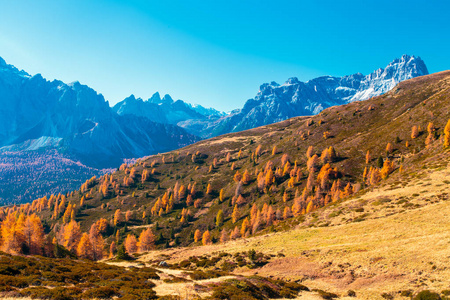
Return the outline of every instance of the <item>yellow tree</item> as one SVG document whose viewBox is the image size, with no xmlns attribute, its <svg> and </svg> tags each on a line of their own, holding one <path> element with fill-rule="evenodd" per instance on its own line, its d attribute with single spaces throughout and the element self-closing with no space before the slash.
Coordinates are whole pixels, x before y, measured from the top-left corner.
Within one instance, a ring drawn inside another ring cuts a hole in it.
<svg viewBox="0 0 450 300">
<path fill-rule="evenodd" d="M 145 229 L 147 230 L 142 231 L 139 237 L 139 242 L 138 244 L 139 248 L 139 252 L 145 252 L 150 250 L 154 248 L 155 244 L 156 238 L 151 229 L 149 228 Z"/>
<path fill-rule="evenodd" d="M 194 242 L 197 242 L 201 240 L 202 236 L 201 231 L 198 229 L 197 229 L 194 234 Z"/>
<path fill-rule="evenodd" d="M 16 219 L 17 212 L 15 213 L 8 213 L 5 219 L 2 223 L 1 230 L 3 241 L 2 248 L 1 246 L 2 251 L 9 253 L 16 254 L 21 253 L 23 244 L 25 239 L 23 231 L 23 227 Z"/>
<path fill-rule="evenodd" d="M 446 148 L 450 146 L 450 121 L 449 119 L 444 129 L 444 147 Z"/>
<path fill-rule="evenodd" d="M 235 205 L 232 213 L 232 222 L 233 224 L 236 223 L 240 216 L 239 210 L 237 205 Z"/>
<path fill-rule="evenodd" d="M 414 125 L 411 130 L 411 138 L 414 139 L 418 137 L 419 135 L 419 131 L 418 127 Z"/>
<path fill-rule="evenodd" d="M 207 196 L 208 195 L 210 195 L 212 191 L 212 188 L 210 183 L 208 183 L 206 191 Z"/>
<path fill-rule="evenodd" d="M 219 201 L 222 202 L 224 201 L 224 191 L 222 188 L 219 193 Z"/>
<path fill-rule="evenodd" d="M 249 174 L 248 170 L 245 170 L 245 171 L 242 176 L 241 181 L 244 185 L 246 185 L 250 183 L 251 179 L 250 172 Z"/>
<path fill-rule="evenodd" d="M 92 257 L 94 260 L 98 260 L 103 258 L 104 241 L 99 229 L 97 223 L 93 223 L 91 227 L 89 233 L 89 237 L 92 248 Z"/>
<path fill-rule="evenodd" d="M 122 222 L 123 221 L 122 214 L 120 209 L 118 209 L 115 211 L 114 218 L 114 225 L 116 226 Z"/>
<path fill-rule="evenodd" d="M 92 245 L 90 242 L 89 236 L 87 233 L 83 233 L 83 234 L 81 237 L 80 241 L 77 246 L 77 255 L 82 258 L 91 259 L 93 259 L 93 252 Z"/>
<path fill-rule="evenodd" d="M 77 249 L 77 247 L 81 237 L 81 229 L 79 225 L 76 221 L 72 220 L 69 223 L 64 226 L 63 231 L 64 229 L 63 236 L 63 245 L 69 250 L 75 253 Z"/>
<path fill-rule="evenodd" d="M 136 253 L 138 249 L 137 245 L 137 241 L 136 237 L 132 234 L 128 234 L 124 244 L 125 246 L 126 251 L 131 254 L 134 253 Z"/>
<path fill-rule="evenodd" d="M 247 231 L 250 227 L 250 223 L 248 219 L 248 218 L 249 217 L 245 218 L 241 226 L 241 236 L 244 237 L 246 236 Z"/>
<path fill-rule="evenodd" d="M 365 160 L 366 164 L 369 164 L 371 159 L 370 152 L 371 151 L 367 150 Z"/>
<path fill-rule="evenodd" d="M 115 241 L 111 241 L 113 242 L 110 245 L 110 249 L 109 247 L 110 251 L 109 258 L 113 258 L 117 250 L 117 249 Z"/>
<path fill-rule="evenodd" d="M 307 149 L 306 156 L 308 159 L 314 154 L 313 146 L 309 146 Z"/>
<path fill-rule="evenodd" d="M 268 170 L 265 176 L 265 186 L 270 186 L 274 181 L 274 174 L 272 170 L 273 169 L 268 169 Z"/>
<path fill-rule="evenodd" d="M 391 154 L 393 151 L 393 145 L 390 143 L 388 143 L 386 147 L 386 152 L 387 154 Z"/>
<path fill-rule="evenodd" d="M 212 244 L 211 237 L 209 230 L 206 230 L 203 234 L 202 239 L 202 243 L 203 245 L 207 245 Z"/>
<path fill-rule="evenodd" d="M 44 230 L 40 218 L 34 214 L 32 214 L 26 218 L 24 225 L 23 232 L 25 237 L 25 241 L 28 248 L 30 254 L 41 255 L 43 254 L 42 250 L 44 243 Z"/>
</svg>

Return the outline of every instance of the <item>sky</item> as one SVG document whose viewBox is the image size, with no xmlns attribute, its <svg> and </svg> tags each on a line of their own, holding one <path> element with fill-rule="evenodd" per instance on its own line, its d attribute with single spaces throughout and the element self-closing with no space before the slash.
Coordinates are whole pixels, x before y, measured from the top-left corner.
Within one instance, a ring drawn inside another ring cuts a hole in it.
<svg viewBox="0 0 450 300">
<path fill-rule="evenodd" d="M 359 72 L 366 74 L 386 65 L 403 54 L 419 56 L 424 60 L 430 73 L 450 69 L 450 24 L 449 20 L 450 1 L 437 0 L 419 1 L 415 0 L 401 1 L 390 0 L 340 1 L 283 1 L 243 0 L 211 1 L 113 1 L 79 0 L 75 1 L 17 0 L 0 0 L 0 57 L 33 75 L 39 73 L 48 80 L 58 79 L 68 83 L 78 80 L 99 92 L 113 105 L 132 94 L 145 100 L 158 91 L 161 95 L 170 94 L 173 98 L 225 111 L 242 107 L 246 100 L 254 97 L 262 83 L 274 81 L 284 83 L 290 76 L 305 81 L 323 75 L 342 76 Z"/>
</svg>

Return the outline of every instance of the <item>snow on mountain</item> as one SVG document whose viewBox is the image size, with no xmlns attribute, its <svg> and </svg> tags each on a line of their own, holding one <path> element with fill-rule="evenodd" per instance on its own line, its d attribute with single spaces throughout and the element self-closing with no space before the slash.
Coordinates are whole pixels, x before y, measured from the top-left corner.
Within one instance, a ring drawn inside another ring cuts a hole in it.
<svg viewBox="0 0 450 300">
<path fill-rule="evenodd" d="M 324 109 L 331 106 L 344 104 L 349 102 L 369 99 L 387 92 L 400 82 L 412 78 L 429 74 L 424 62 L 419 57 L 405 55 L 391 62 L 386 68 L 377 70 L 366 76 L 360 73 L 342 77 L 322 76 L 303 83 L 294 77 L 287 80 L 284 84 L 280 85 L 275 82 L 262 84 L 256 97 L 247 101 L 242 109 L 234 111 L 228 115 L 212 122 L 185 122 L 180 125 L 189 131 L 194 131 L 204 138 L 248 129 L 285 120 L 292 117 L 317 114 Z"/>
</svg>

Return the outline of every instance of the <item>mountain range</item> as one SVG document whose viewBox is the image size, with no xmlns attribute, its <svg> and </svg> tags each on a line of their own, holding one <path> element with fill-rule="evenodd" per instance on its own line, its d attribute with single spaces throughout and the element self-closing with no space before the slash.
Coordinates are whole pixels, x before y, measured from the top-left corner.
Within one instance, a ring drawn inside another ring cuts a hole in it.
<svg viewBox="0 0 450 300">
<path fill-rule="evenodd" d="M 365 76 L 360 73 L 342 77 L 323 76 L 304 83 L 293 77 L 281 85 L 274 82 L 262 84 L 255 98 L 247 100 L 244 106 L 227 114 L 214 109 L 189 104 L 181 100 L 174 101 L 168 94 L 162 97 L 157 93 L 145 101 L 132 95 L 111 108 L 103 96 L 89 87 L 78 82 L 67 84 L 57 80 L 48 81 L 39 74 L 33 76 L 10 65 L 0 58 L 0 163 L 8 164 L 13 156 L 29 157 L 19 153 L 25 151 L 37 151 L 32 156 L 34 162 L 39 164 L 36 153 L 45 152 L 45 165 L 54 149 L 58 152 L 54 159 L 60 161 L 54 165 L 64 165 L 69 160 L 71 165 L 83 166 L 83 178 L 103 173 L 102 168 L 116 168 L 124 159 L 135 158 L 180 148 L 206 138 L 248 129 L 281 121 L 297 116 L 316 114 L 328 107 L 366 99 L 385 93 L 404 80 L 428 74 L 425 64 L 419 57 L 403 55 L 400 59 L 396 59 L 383 69 L 379 69 Z M 26 187 L 28 197 L 6 191 L 7 187 L 0 184 L 0 201 L 17 201 L 30 200 L 42 194 L 32 192 L 32 186 Z M 18 178 L 28 175 L 26 182 L 32 185 L 33 179 L 40 174 L 17 168 L 8 169 L 8 175 Z M 55 186 L 59 185 L 59 178 L 64 175 L 62 170 L 54 170 Z"/>
</svg>

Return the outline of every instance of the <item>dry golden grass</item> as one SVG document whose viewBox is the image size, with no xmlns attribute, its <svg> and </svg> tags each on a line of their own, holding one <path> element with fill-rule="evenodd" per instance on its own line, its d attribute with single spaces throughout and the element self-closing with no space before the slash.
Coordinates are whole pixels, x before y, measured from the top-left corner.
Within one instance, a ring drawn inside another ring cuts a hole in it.
<svg viewBox="0 0 450 300">
<path fill-rule="evenodd" d="M 277 233 L 229 242 L 225 244 L 199 247 L 183 248 L 152 252 L 139 259 L 145 261 L 156 259 L 162 254 L 168 255 L 171 262 L 179 262 L 190 256 L 197 256 L 222 251 L 230 253 L 246 251 L 252 249 L 269 254 L 283 253 L 285 257 L 276 258 L 262 268 L 250 270 L 245 267 L 235 270 L 236 274 L 248 275 L 255 274 L 295 280 L 301 279 L 302 283 L 311 288 L 317 288 L 344 296 L 348 290 L 355 290 L 359 299 L 382 299 L 381 294 L 386 292 L 395 294 L 398 298 L 398 291 L 410 289 L 416 291 L 424 289 L 439 291 L 450 288 L 450 202 L 446 200 L 433 203 L 424 201 L 447 189 L 447 181 L 450 175 L 449 168 L 443 170 L 424 172 L 419 179 L 410 182 L 403 187 L 394 189 L 387 185 L 373 190 L 351 201 L 370 201 L 382 197 L 387 198 L 410 197 L 424 190 L 423 185 L 427 185 L 426 192 L 421 193 L 419 198 L 425 203 L 419 208 L 403 211 L 399 210 L 390 215 L 386 211 L 364 221 L 325 227 L 295 229 L 287 232 Z M 302 299 L 308 299 L 304 296 L 315 298 L 314 293 L 303 293 Z"/>
</svg>

